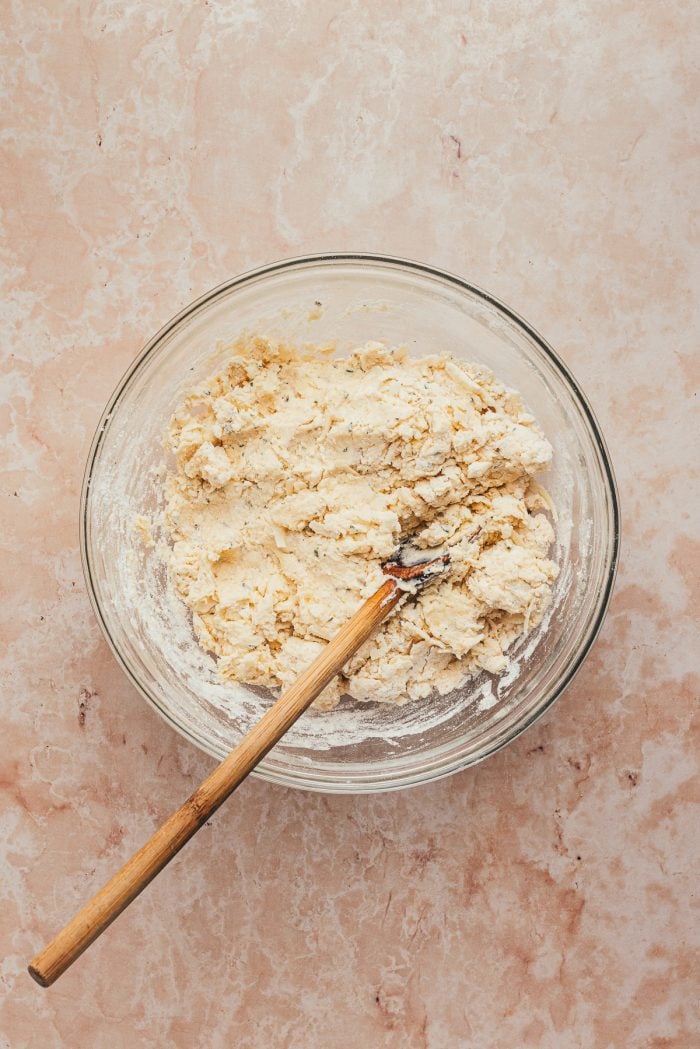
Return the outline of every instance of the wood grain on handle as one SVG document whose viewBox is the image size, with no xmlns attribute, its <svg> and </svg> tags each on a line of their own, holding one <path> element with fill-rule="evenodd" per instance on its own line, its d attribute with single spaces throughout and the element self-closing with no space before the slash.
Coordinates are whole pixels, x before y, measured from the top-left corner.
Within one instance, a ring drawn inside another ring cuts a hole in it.
<svg viewBox="0 0 700 1049">
<path fill-rule="evenodd" d="M 274 746 L 395 606 L 403 594 L 395 579 L 391 578 L 377 590 L 329 643 L 322 652 L 187 800 L 31 962 L 29 972 L 40 985 L 48 988 L 134 899 L 167 864 Z"/>
</svg>

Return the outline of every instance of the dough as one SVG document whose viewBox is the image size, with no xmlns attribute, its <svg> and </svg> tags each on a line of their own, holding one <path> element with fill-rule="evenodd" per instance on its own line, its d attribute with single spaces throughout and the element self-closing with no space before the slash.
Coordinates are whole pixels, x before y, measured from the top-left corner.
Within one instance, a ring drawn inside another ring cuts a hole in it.
<svg viewBox="0 0 700 1049">
<path fill-rule="evenodd" d="M 303 353 L 253 337 L 234 346 L 228 368 L 191 391 L 171 420 L 167 440 L 178 464 L 168 480 L 165 522 L 171 541 L 169 576 L 191 611 L 200 645 L 216 655 L 223 678 L 272 687 L 289 685 L 384 579 L 380 568 L 405 537 L 416 537 L 418 547 L 447 547 L 451 555 L 451 572 L 414 598 L 408 597 L 315 702 L 317 707 L 331 709 L 346 692 L 358 700 L 402 703 L 450 691 L 480 669 L 497 673 L 507 668 L 509 645 L 541 621 L 558 568 L 547 556 L 555 534 L 546 514 L 552 503 L 532 477 L 549 463 L 553 451 L 519 398 L 483 367 L 465 364 L 447 354 L 410 359 L 404 351 L 371 342 L 340 360 L 321 350 Z"/>
</svg>

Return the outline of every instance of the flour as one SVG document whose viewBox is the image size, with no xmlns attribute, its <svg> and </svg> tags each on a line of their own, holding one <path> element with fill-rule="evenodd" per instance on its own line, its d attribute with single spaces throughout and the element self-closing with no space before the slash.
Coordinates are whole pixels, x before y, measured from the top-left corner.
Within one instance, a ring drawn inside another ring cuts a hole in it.
<svg viewBox="0 0 700 1049">
<path fill-rule="evenodd" d="M 363 701 L 398 703 L 451 693 L 474 674 L 508 672 L 510 646 L 542 621 L 558 569 L 548 556 L 553 539 L 551 500 L 532 478 L 550 462 L 552 450 L 519 398 L 484 368 L 465 364 L 447 355 L 414 358 L 371 342 L 342 360 L 318 351 L 303 354 L 253 338 L 236 346 L 226 369 L 190 391 L 171 421 L 167 439 L 178 465 L 166 481 L 165 527 L 171 542 L 165 553 L 172 584 L 189 609 L 200 646 L 216 656 L 218 674 L 226 680 L 270 687 L 287 686 L 383 580 L 381 565 L 409 535 L 421 549 L 450 552 L 450 575 L 404 603 L 315 701 L 324 710 L 335 706 L 343 693 Z"/>
</svg>

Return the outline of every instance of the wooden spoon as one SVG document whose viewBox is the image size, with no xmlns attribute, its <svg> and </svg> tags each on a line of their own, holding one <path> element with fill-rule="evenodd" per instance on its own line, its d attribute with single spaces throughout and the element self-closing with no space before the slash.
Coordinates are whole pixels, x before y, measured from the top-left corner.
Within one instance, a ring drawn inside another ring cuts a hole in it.
<svg viewBox="0 0 700 1049">
<path fill-rule="evenodd" d="M 431 561 L 405 566 L 398 559 L 383 566 L 388 579 L 361 607 L 309 666 L 187 800 L 120 869 L 33 960 L 28 968 L 30 974 L 43 988 L 52 985 L 168 863 L 274 746 L 399 602 L 406 590 L 401 582 L 412 581 L 414 588 L 421 588 L 446 569 L 450 556 L 443 554 Z"/>
</svg>

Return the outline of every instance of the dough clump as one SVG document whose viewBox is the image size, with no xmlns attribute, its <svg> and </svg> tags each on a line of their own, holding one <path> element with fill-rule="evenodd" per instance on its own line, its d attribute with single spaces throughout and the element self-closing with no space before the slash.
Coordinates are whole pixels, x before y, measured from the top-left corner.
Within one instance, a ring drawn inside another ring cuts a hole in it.
<svg viewBox="0 0 700 1049">
<path fill-rule="evenodd" d="M 405 351 L 370 342 L 341 360 L 322 350 L 301 352 L 254 337 L 235 344 L 227 369 L 191 390 L 171 420 L 167 439 L 178 466 L 168 478 L 165 524 L 173 545 L 169 555 L 169 577 L 191 612 L 199 644 L 217 656 L 222 677 L 269 687 L 288 686 L 384 579 L 381 567 L 407 536 L 423 548 L 446 547 L 452 557 L 450 574 L 403 604 L 315 701 L 318 708 L 331 709 L 345 693 L 360 701 L 405 702 L 451 691 L 480 669 L 498 674 L 508 666 L 508 646 L 541 621 L 558 568 L 547 556 L 554 538 L 549 497 L 532 478 L 551 461 L 552 449 L 517 394 L 503 386 L 487 369 L 445 355 L 410 358 Z"/>
</svg>

